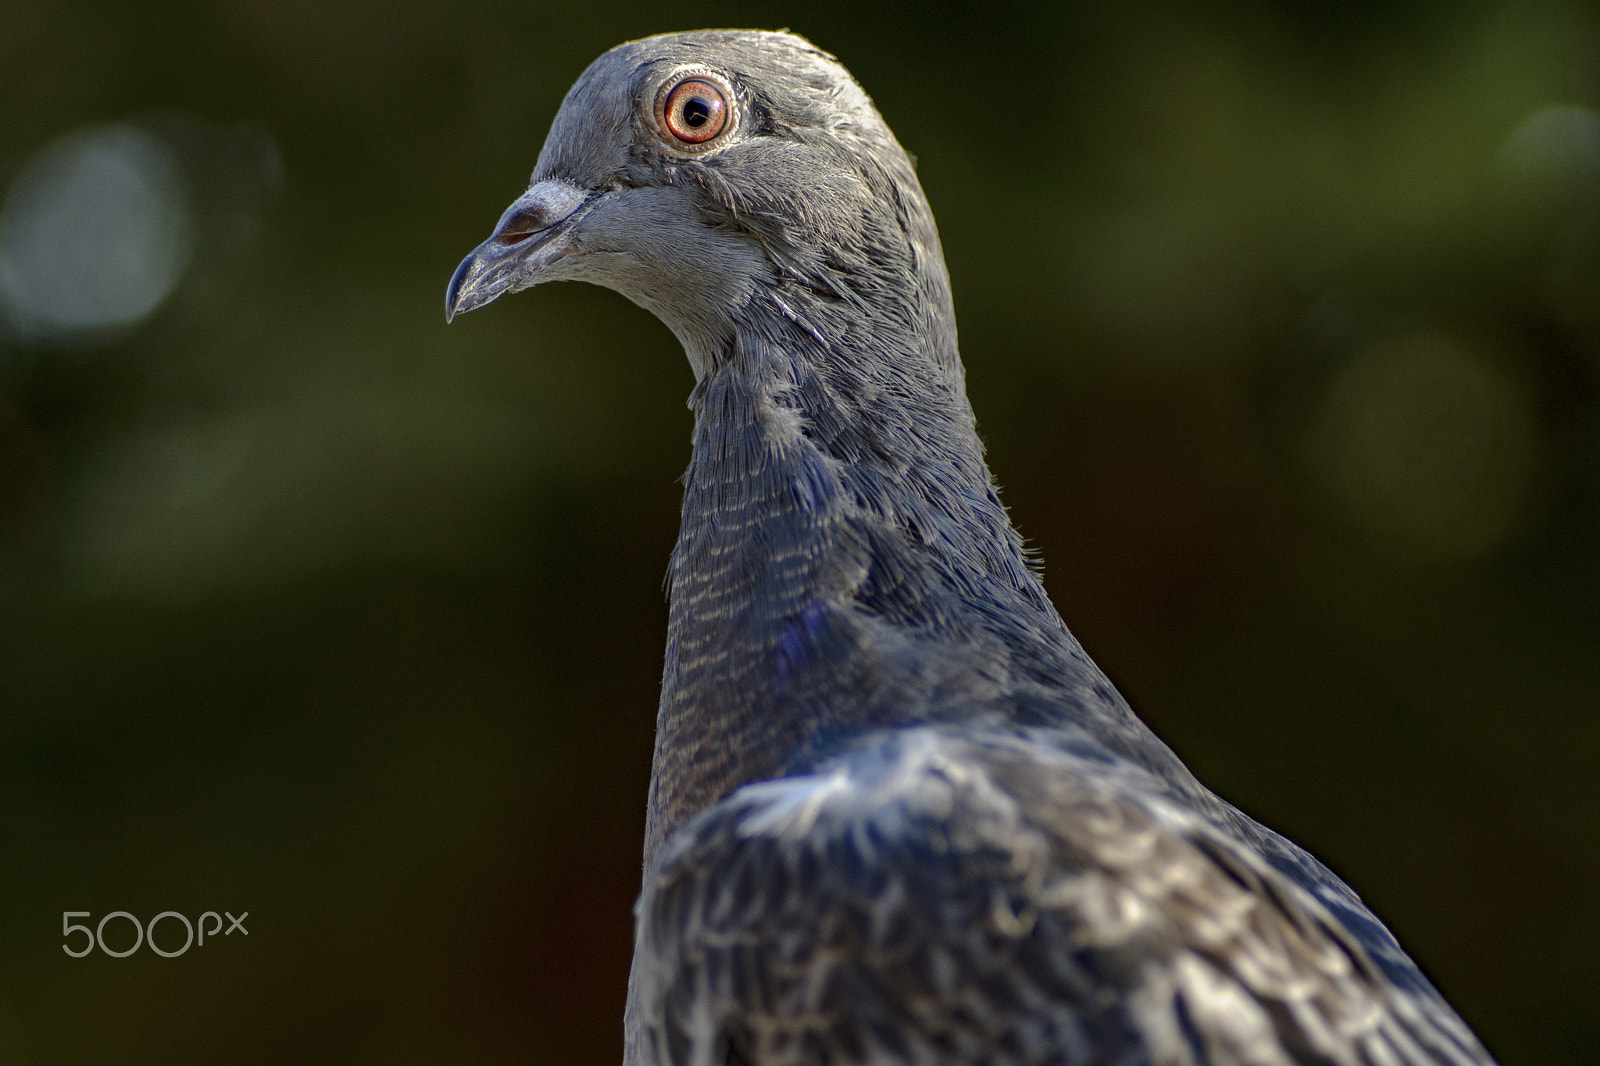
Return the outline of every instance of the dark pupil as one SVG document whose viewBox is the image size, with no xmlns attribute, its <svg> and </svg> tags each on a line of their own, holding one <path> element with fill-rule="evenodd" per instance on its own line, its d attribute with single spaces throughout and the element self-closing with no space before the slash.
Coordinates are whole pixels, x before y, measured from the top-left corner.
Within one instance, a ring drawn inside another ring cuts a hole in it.
<svg viewBox="0 0 1600 1066">
<path fill-rule="evenodd" d="M 711 108 L 707 101 L 699 97 L 692 97 L 683 104 L 683 122 L 691 128 L 697 128 L 704 125 L 709 119 L 711 114 Z"/>
</svg>

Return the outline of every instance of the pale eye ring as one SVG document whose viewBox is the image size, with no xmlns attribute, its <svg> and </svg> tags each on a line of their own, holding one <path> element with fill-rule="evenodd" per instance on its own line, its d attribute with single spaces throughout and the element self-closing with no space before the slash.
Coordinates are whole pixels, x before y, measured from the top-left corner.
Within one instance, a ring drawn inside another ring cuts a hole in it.
<svg viewBox="0 0 1600 1066">
<path fill-rule="evenodd" d="M 656 116 L 657 123 L 667 143 L 681 150 L 697 151 L 711 147 L 734 126 L 734 107 L 732 90 L 721 78 L 704 71 L 686 71 L 667 81 L 657 95 Z"/>
</svg>

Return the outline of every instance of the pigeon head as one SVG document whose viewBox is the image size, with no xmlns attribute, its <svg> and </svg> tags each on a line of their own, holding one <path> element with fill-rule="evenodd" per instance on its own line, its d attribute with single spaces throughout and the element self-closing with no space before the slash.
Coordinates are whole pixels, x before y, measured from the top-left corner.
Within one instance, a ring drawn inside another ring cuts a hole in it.
<svg viewBox="0 0 1600 1066">
<path fill-rule="evenodd" d="M 885 326 L 923 335 L 919 347 L 944 366 L 955 366 L 955 340 L 948 285 L 934 224 L 911 163 L 865 94 L 838 61 L 793 34 L 749 31 L 704 31 L 654 37 L 621 45 L 597 59 L 569 91 L 551 128 L 527 191 L 508 207 L 490 237 L 461 263 L 447 291 L 446 317 L 482 306 L 500 295 L 554 280 L 582 280 L 617 290 L 664 321 L 680 339 L 699 377 L 726 359 L 739 329 L 766 315 L 797 316 L 784 291 L 849 305 Z"/>
</svg>

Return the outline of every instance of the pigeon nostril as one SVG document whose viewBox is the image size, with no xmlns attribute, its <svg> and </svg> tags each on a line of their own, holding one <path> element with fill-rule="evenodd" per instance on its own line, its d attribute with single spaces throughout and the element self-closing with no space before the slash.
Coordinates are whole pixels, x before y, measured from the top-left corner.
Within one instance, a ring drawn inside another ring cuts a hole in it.
<svg viewBox="0 0 1600 1066">
<path fill-rule="evenodd" d="M 531 208 L 519 212 L 508 220 L 494 239 L 499 245 L 508 246 L 520 243 L 549 226 L 548 212 L 541 208 Z"/>
</svg>

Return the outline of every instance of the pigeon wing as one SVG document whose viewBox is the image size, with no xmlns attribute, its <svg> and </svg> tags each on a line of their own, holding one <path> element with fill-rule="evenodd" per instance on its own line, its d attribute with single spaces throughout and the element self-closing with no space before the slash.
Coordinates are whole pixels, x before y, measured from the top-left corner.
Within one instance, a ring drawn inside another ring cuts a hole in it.
<svg viewBox="0 0 1600 1066">
<path fill-rule="evenodd" d="M 1082 757 L 1034 738 L 925 728 L 875 737 L 812 773 L 746 786 L 690 823 L 669 845 L 641 900 L 630 1008 L 644 1025 L 633 1063 L 886 1066 L 906 1063 L 1399 1064 L 1489 1061 L 1472 1036 L 1441 1001 L 1394 986 L 1322 903 L 1235 841 L 1162 797 L 1142 773 Z"/>
</svg>

